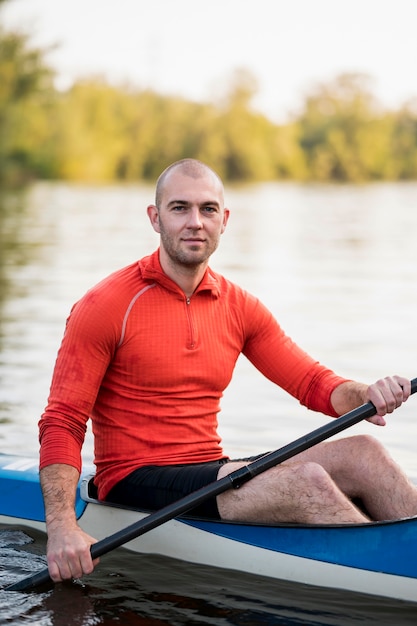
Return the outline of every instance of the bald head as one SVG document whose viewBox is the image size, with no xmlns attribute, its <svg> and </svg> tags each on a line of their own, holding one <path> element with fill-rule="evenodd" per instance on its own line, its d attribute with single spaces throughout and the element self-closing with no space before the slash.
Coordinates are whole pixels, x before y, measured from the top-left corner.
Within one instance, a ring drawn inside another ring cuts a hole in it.
<svg viewBox="0 0 417 626">
<path fill-rule="evenodd" d="M 186 158 L 173 163 L 165 169 L 159 177 L 156 184 L 155 205 L 160 208 L 162 197 L 164 191 L 165 185 L 169 178 L 173 172 L 196 179 L 206 177 L 211 177 L 216 180 L 223 195 L 223 183 L 219 176 L 208 166 L 202 162 L 196 159 Z"/>
</svg>

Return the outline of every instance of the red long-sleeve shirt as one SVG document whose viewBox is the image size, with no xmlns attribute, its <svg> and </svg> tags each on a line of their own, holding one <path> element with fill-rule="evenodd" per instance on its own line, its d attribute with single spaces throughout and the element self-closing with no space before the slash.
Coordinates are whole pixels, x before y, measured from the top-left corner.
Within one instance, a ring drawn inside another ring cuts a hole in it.
<svg viewBox="0 0 417 626">
<path fill-rule="evenodd" d="M 209 269 L 192 297 L 187 298 L 182 291 L 161 269 L 158 252 L 111 275 L 88 292 L 73 308 L 69 317 L 55 367 L 48 404 L 40 422 L 41 468 L 54 463 L 65 463 L 81 469 L 81 452 L 87 421 L 91 416 L 95 443 L 96 483 L 102 500 L 118 481 L 140 466 L 204 462 L 224 457 L 217 429 L 217 415 L 220 409 L 220 399 L 231 378 L 236 361 L 241 352 L 265 375 L 310 408 L 331 415 L 336 415 L 330 403 L 330 395 L 337 385 L 345 381 L 315 361 L 286 336 L 271 314 L 255 297 Z"/>
</svg>

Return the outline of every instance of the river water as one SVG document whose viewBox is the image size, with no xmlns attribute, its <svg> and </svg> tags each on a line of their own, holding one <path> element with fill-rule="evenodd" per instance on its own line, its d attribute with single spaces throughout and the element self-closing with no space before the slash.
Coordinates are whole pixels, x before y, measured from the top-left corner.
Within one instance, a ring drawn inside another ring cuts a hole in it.
<svg viewBox="0 0 417 626">
<path fill-rule="evenodd" d="M 324 186 L 268 183 L 227 189 L 226 198 L 232 216 L 211 265 L 261 298 L 270 307 L 286 331 L 310 353 L 342 375 L 369 382 L 387 374 L 400 373 L 413 379 L 417 374 L 415 321 L 417 313 L 417 184 L 383 184 L 359 186 Z M 55 357 L 70 306 L 90 287 L 107 274 L 154 250 L 159 243 L 147 220 L 145 207 L 154 200 L 152 186 L 89 186 L 39 183 L 23 192 L 0 196 L 0 451 L 37 456 L 37 422 L 46 400 Z M 174 562 L 152 556 L 138 557 L 121 550 L 105 556 L 94 574 L 83 581 L 26 594 L 0 592 L 0 623 L 68 626 L 102 624 L 151 625 L 358 624 L 414 624 L 417 620 L 417 605 L 385 601 L 266 580 L 251 576 Z M 281 446 L 327 422 L 328 418 L 311 414 L 261 376 L 242 358 L 223 400 L 219 426 L 226 452 L 232 455 L 252 454 Z M 364 422 L 351 431 L 376 434 L 417 482 L 417 399 L 412 397 L 381 429 Z M 16 528 L 0 528 L 0 588 L 40 567 L 45 550 L 45 537 Z M 85 461 L 92 461 L 92 440 L 89 432 L 84 449 Z"/>
</svg>

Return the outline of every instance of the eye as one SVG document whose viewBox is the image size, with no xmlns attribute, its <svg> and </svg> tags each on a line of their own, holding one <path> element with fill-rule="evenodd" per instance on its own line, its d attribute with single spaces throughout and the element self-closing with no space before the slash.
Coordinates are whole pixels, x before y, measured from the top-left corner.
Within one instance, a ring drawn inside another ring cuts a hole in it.
<svg viewBox="0 0 417 626">
<path fill-rule="evenodd" d="M 209 213 L 216 213 L 218 209 L 217 208 L 216 206 L 212 206 L 208 205 L 208 206 L 203 207 L 203 211 Z"/>
</svg>

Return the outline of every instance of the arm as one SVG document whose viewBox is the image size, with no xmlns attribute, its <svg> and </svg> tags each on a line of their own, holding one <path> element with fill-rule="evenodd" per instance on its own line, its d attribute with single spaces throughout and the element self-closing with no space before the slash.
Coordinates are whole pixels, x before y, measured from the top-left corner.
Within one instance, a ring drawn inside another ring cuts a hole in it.
<svg viewBox="0 0 417 626">
<path fill-rule="evenodd" d="M 96 541 L 84 532 L 77 524 L 74 507 L 76 490 L 81 470 L 81 452 L 87 423 L 105 371 L 108 365 L 112 348 L 103 329 L 103 319 L 107 319 L 101 309 L 89 305 L 89 299 L 85 298 L 73 310 L 69 319 L 56 363 L 47 407 L 39 423 L 40 453 L 40 476 L 45 508 L 48 539 L 47 548 L 47 558 L 50 575 L 54 582 L 91 573 L 96 562 L 92 562 L 89 546 Z"/>
<path fill-rule="evenodd" d="M 392 412 L 409 398 L 411 390 L 411 385 L 409 380 L 403 377 L 397 376 L 382 378 L 375 383 L 368 386 L 362 383 L 350 381 L 342 383 L 333 390 L 331 397 L 331 402 L 336 412 L 341 415 L 369 401 L 373 403 L 377 410 L 377 415 L 367 420 L 375 424 L 383 426 L 387 423 L 382 416 Z"/>
<path fill-rule="evenodd" d="M 76 489 L 79 478 L 79 472 L 74 467 L 63 464 L 53 464 L 42 469 L 40 473 L 41 485 L 44 499 L 48 539 L 47 546 L 47 559 L 50 576 L 54 582 L 59 582 L 65 579 L 76 578 L 92 572 L 98 560 L 92 561 L 90 551 L 90 545 L 96 541 L 87 534 L 78 526 L 75 515 L 75 497 Z"/>
</svg>

